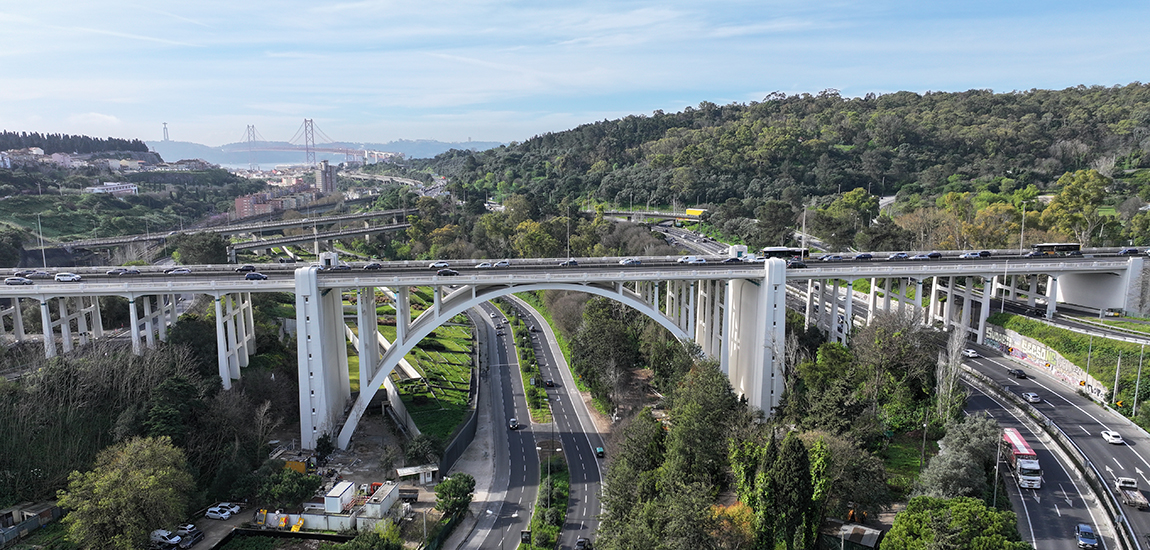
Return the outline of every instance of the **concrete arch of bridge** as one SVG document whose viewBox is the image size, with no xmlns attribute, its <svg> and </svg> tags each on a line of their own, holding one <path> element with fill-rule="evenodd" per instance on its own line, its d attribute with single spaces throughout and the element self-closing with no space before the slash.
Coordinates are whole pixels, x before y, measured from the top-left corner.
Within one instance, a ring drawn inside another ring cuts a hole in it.
<svg viewBox="0 0 1150 550">
<path fill-rule="evenodd" d="M 429 309 L 412 323 L 406 338 L 403 342 L 397 342 L 386 352 L 381 360 L 379 368 L 367 386 L 361 385 L 360 393 L 338 436 L 338 447 L 346 449 L 362 415 L 386 378 L 398 364 L 399 360 L 411 352 L 420 341 L 434 330 L 455 316 L 475 306 L 509 294 L 542 290 L 560 290 L 584 292 L 615 300 L 631 307 L 653 319 L 680 340 L 691 338 L 684 329 L 676 325 L 652 304 L 648 304 L 626 290 L 622 285 L 607 287 L 591 284 L 559 283 L 537 283 L 516 286 L 500 285 L 484 287 L 465 286 L 448 295 L 443 300 L 437 316 L 434 309 Z"/>
</svg>

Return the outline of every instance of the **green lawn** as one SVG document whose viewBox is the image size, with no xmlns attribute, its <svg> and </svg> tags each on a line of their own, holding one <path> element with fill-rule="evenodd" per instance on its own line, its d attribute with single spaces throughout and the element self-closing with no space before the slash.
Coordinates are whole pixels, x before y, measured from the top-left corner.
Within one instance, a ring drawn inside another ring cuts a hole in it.
<svg viewBox="0 0 1150 550">
<path fill-rule="evenodd" d="M 884 463 L 888 474 L 888 486 L 896 498 L 901 500 L 908 498 L 920 473 L 923 440 L 921 431 L 915 431 L 893 437 L 887 447 L 877 453 Z M 927 462 L 938 452 L 937 441 L 927 438 L 926 445 L 926 458 Z"/>
<path fill-rule="evenodd" d="M 1105 319 L 1101 322 L 1106 325 L 1127 330 L 1143 333 L 1150 334 L 1150 324 L 1129 321 L 1113 320 L 1107 320 Z"/>
</svg>

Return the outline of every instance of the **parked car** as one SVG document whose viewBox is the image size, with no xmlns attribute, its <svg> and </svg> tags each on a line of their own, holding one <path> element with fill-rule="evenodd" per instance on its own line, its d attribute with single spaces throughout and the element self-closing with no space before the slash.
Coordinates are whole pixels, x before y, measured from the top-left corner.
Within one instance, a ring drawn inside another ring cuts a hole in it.
<svg viewBox="0 0 1150 550">
<path fill-rule="evenodd" d="M 445 261 L 437 261 L 430 263 L 428 267 L 432 269 L 440 269 L 450 267 L 449 263 Z"/>
<path fill-rule="evenodd" d="M 625 266 L 632 266 L 641 265 L 641 261 L 637 259 L 633 258 L 626 258 L 619 260 L 618 264 Z"/>
<path fill-rule="evenodd" d="M 1123 444 L 1124 442 L 1123 437 L 1117 432 L 1108 430 L 1104 430 L 1100 434 L 1106 442 L 1113 444 Z"/>
<path fill-rule="evenodd" d="M 245 274 L 245 280 L 265 280 L 268 278 L 267 275 L 257 272 L 250 272 Z"/>
<path fill-rule="evenodd" d="M 436 273 L 437 276 L 458 276 L 458 271 L 451 269 L 439 269 Z"/>
<path fill-rule="evenodd" d="M 1025 400 L 1030 403 L 1039 403 L 1042 401 L 1038 394 L 1033 392 L 1026 392 L 1021 394 L 1021 397 Z"/>
<path fill-rule="evenodd" d="M 9 277 L 4 280 L 5 285 L 32 285 L 35 283 L 32 280 L 24 277 Z"/>
<path fill-rule="evenodd" d="M 254 266 L 250 264 L 246 264 L 235 268 L 235 272 L 253 272 L 257 270 Z"/>
<path fill-rule="evenodd" d="M 1094 549 L 1098 548 L 1098 539 L 1091 525 L 1083 523 L 1078 523 L 1075 530 L 1077 546 L 1080 548 Z"/>
<path fill-rule="evenodd" d="M 58 282 L 77 282 L 82 280 L 81 276 L 77 274 L 66 272 L 62 272 L 55 275 L 54 280 Z"/>
<path fill-rule="evenodd" d="M 158 529 L 151 532 L 150 539 L 152 542 L 170 545 L 176 545 L 181 541 L 181 537 L 163 529 Z"/>
<path fill-rule="evenodd" d="M 211 507 L 205 512 L 205 517 L 209 519 L 224 520 L 229 520 L 232 514 L 228 510 L 217 507 Z"/>
<path fill-rule="evenodd" d="M 182 550 L 190 547 L 201 541 L 205 538 L 205 534 L 201 531 L 197 529 L 183 536 L 179 546 Z"/>
<path fill-rule="evenodd" d="M 237 503 L 224 502 L 220 502 L 215 506 L 226 510 L 233 515 L 239 514 L 241 510 L 241 506 Z"/>
<path fill-rule="evenodd" d="M 981 356 L 976 350 L 967 348 L 969 349 L 963 349 L 962 353 L 965 357 L 970 358 L 977 358 Z"/>
<path fill-rule="evenodd" d="M 182 536 L 198 530 L 198 528 L 194 524 L 188 523 L 177 526 L 175 533 Z"/>
</svg>

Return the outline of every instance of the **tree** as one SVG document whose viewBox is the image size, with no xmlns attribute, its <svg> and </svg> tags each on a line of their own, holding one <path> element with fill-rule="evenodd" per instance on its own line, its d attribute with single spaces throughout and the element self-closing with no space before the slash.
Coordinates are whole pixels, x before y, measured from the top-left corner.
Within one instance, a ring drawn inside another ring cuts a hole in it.
<svg viewBox="0 0 1150 550">
<path fill-rule="evenodd" d="M 1072 174 L 1068 172 L 1058 179 L 1057 184 L 1061 189 L 1043 213 L 1043 220 L 1051 226 L 1074 236 L 1077 241 L 1085 246 L 1091 246 L 1099 227 L 1106 222 L 1107 217 L 1099 214 L 1099 208 L 1106 196 L 1111 180 L 1094 170 L 1080 170 Z"/>
<path fill-rule="evenodd" d="M 475 486 L 475 480 L 471 475 L 464 473 L 457 473 L 438 484 L 435 489 L 437 501 L 434 508 L 449 516 L 465 512 L 471 503 Z"/>
<path fill-rule="evenodd" d="M 270 508 L 285 508 L 298 506 L 316 492 L 323 483 L 321 476 L 303 474 L 293 469 L 281 467 L 263 480 L 258 491 L 257 500 Z"/>
<path fill-rule="evenodd" d="M 921 496 L 912 499 L 905 510 L 896 515 L 892 528 L 883 539 L 880 550 L 921 550 L 934 549 L 1025 550 L 1031 548 L 1029 543 L 1023 542 L 1017 530 L 1017 519 L 1015 513 L 988 508 L 980 499 L 965 497 L 944 499 Z"/>
<path fill-rule="evenodd" d="M 793 431 L 785 437 L 773 473 L 775 490 L 774 509 L 778 517 L 777 524 L 787 550 L 793 549 L 796 543 L 805 548 L 803 527 L 808 517 L 812 505 L 813 489 L 808 451 L 802 442 Z"/>
<path fill-rule="evenodd" d="M 72 511 L 63 520 L 68 527 L 69 539 L 85 548 L 102 549 L 106 548 L 125 549 L 144 548 L 152 530 L 173 525 L 186 517 L 185 507 L 194 485 L 183 452 L 172 446 L 169 437 L 154 438 L 134 438 L 101 451 L 92 470 L 85 473 L 74 471 L 69 477 L 68 488 L 59 492 L 59 505 Z"/>
<path fill-rule="evenodd" d="M 227 243 L 221 234 L 208 232 L 199 232 L 201 233 L 184 234 L 177 235 L 174 239 L 177 250 L 178 261 L 185 264 L 222 264 L 227 263 Z"/>
</svg>

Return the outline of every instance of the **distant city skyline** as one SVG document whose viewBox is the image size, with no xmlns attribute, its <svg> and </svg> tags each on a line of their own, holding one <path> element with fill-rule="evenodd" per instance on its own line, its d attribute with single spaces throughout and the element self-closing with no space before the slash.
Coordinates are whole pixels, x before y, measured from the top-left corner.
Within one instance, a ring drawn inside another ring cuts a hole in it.
<svg viewBox="0 0 1150 550">
<path fill-rule="evenodd" d="M 1119 1 L 1096 4 L 1067 2 L 795 1 L 582 1 L 555 3 L 459 1 L 410 3 L 381 0 L 321 2 L 251 0 L 243 2 L 61 2 L 14 3 L 0 7 L 0 57 L 5 86 L 0 87 L 0 130 L 162 140 L 166 121 L 170 139 L 214 146 L 241 141 L 249 123 L 270 141 L 288 141 L 307 117 L 336 141 L 385 143 L 392 140 L 517 141 L 603 119 L 675 111 L 707 101 L 719 104 L 758 102 L 772 92 L 815 94 L 829 88 L 849 97 L 896 92 L 1057 89 L 1081 85 L 1114 86 L 1145 80 L 1150 54 L 1142 26 L 1150 19 L 1150 2 Z"/>
</svg>

